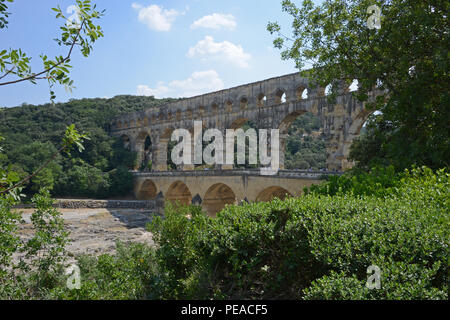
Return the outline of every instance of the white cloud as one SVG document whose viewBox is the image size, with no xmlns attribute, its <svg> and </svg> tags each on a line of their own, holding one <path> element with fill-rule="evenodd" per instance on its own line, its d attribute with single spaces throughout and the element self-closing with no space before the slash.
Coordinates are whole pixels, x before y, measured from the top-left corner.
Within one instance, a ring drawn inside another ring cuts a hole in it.
<svg viewBox="0 0 450 320">
<path fill-rule="evenodd" d="M 229 14 L 225 14 L 213 13 L 212 15 L 208 15 L 203 17 L 196 21 L 191 25 L 191 29 L 202 28 L 208 28 L 216 30 L 220 30 L 222 27 L 230 30 L 234 30 L 237 24 L 233 15 Z"/>
<path fill-rule="evenodd" d="M 225 60 L 237 65 L 238 67 L 245 68 L 249 68 L 249 61 L 251 58 L 251 54 L 245 53 L 241 45 L 236 45 L 228 41 L 218 42 L 214 42 L 214 38 L 210 36 L 206 36 L 205 39 L 199 41 L 194 47 L 190 47 L 187 56 L 191 58 L 199 57 L 205 59 Z"/>
<path fill-rule="evenodd" d="M 221 90 L 224 88 L 224 84 L 218 74 L 215 70 L 208 70 L 204 71 L 196 71 L 188 78 L 184 80 L 175 80 L 167 84 L 167 85 L 160 81 L 155 88 L 151 88 L 146 85 L 139 85 L 137 88 L 137 95 L 155 96 L 157 98 L 174 97 L 172 98 L 183 97 L 190 97 L 215 91 Z"/>
<path fill-rule="evenodd" d="M 157 5 L 150 5 L 146 7 L 136 3 L 132 3 L 132 8 L 138 11 L 138 20 L 143 23 L 147 25 L 150 29 L 158 31 L 169 31 L 176 17 L 182 14 L 177 11 L 173 9 L 167 10 Z"/>
<path fill-rule="evenodd" d="M 169 92 L 169 87 L 165 86 L 163 82 L 159 82 L 156 88 L 151 88 L 145 85 L 138 85 L 137 90 L 137 94 L 139 95 L 150 96 L 154 96 L 157 98 L 167 97 L 167 93 Z"/>
</svg>

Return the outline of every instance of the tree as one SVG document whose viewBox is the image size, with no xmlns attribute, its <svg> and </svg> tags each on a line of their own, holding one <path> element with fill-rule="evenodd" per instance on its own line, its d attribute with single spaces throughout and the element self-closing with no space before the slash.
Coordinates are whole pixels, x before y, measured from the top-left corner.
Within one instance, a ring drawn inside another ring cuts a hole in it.
<svg viewBox="0 0 450 320">
<path fill-rule="evenodd" d="M 92 45 L 98 38 L 104 36 L 100 26 L 93 23 L 93 19 L 98 19 L 105 13 L 96 11 L 96 5 L 92 6 L 90 0 L 76 0 L 77 5 L 73 7 L 76 14 L 69 18 L 65 17 L 60 7 L 52 8 L 57 14 L 55 18 L 61 18 L 66 21 L 64 25 L 60 27 L 62 32 L 60 38 L 55 40 L 59 45 L 68 47 L 68 52 L 66 57 L 61 56 L 57 57 L 53 60 L 48 59 L 47 55 L 40 55 L 43 62 L 43 70 L 37 73 L 32 72 L 30 64 L 30 58 L 20 49 L 12 49 L 0 51 L 0 80 L 9 76 L 14 76 L 16 79 L 4 82 L 0 82 L 0 86 L 10 85 L 25 81 L 36 83 L 36 80 L 47 79 L 51 88 L 56 83 L 62 84 L 71 89 L 73 85 L 73 81 L 69 78 L 70 58 L 74 48 L 79 46 L 81 52 L 85 57 L 89 56 L 92 49 Z M 80 152 L 84 149 L 82 142 L 88 139 L 86 135 L 81 134 L 75 129 L 74 125 L 69 125 L 66 130 L 61 147 L 33 173 L 16 183 L 17 180 L 8 180 L 9 173 L 2 172 L 2 183 L 0 186 L 0 195 L 9 192 L 14 194 L 16 189 L 33 178 L 38 176 L 62 151 L 69 152 L 72 147 L 76 146 Z M 14 0 L 0 0 L 0 29 L 7 27 L 9 14 L 6 10 L 8 9 L 6 1 L 11 3 Z M 54 92 L 51 90 L 51 100 L 55 98 Z"/>
<path fill-rule="evenodd" d="M 49 60 L 46 55 L 41 55 L 43 62 L 43 70 L 37 73 L 32 72 L 30 65 L 30 58 L 20 49 L 0 50 L 0 81 L 8 76 L 16 78 L 4 82 L 0 82 L 0 86 L 10 85 L 24 81 L 29 81 L 35 84 L 37 80 L 46 79 L 49 83 L 51 88 L 57 82 L 71 89 L 73 82 L 69 79 L 70 58 L 73 50 L 76 46 L 80 46 L 83 56 L 88 56 L 92 49 L 92 45 L 102 34 L 101 28 L 93 24 L 92 20 L 101 16 L 91 5 L 90 0 L 77 0 L 77 16 L 80 20 L 78 24 L 73 22 L 61 27 L 62 32 L 61 38 L 56 40 L 61 45 L 67 46 L 69 50 L 66 57 L 59 56 L 53 60 Z M 0 165 L 0 288 L 14 272 L 11 268 L 11 255 L 22 246 L 16 232 L 18 225 L 21 221 L 20 214 L 12 212 L 12 206 L 18 203 L 23 196 L 21 192 L 24 184 L 33 179 L 49 181 L 46 170 L 51 162 L 58 157 L 61 152 L 69 152 L 75 146 L 80 153 L 84 148 L 82 142 L 88 138 L 76 130 L 74 125 L 69 125 L 65 131 L 61 146 L 32 173 L 23 178 L 9 167 L 5 168 Z M 38 250 L 43 249 L 50 250 L 50 254 L 45 257 L 51 263 L 59 260 L 58 256 L 61 251 L 66 234 L 62 230 L 63 226 L 59 216 L 56 211 L 51 209 L 51 202 L 48 191 L 44 190 L 35 200 L 37 201 L 38 209 L 33 215 L 32 219 L 37 232 L 36 245 L 28 248 Z M 13 2 L 13 0 L 0 0 L 0 29 L 6 28 L 8 23 L 7 2 Z M 56 17 L 66 19 L 59 8 L 53 8 L 57 13 Z M 59 237 L 54 231 L 62 232 Z M 51 100 L 55 94 L 51 91 Z M 44 268 L 48 270 L 48 263 Z M 0 146 L 0 152 L 4 151 Z M 4 139 L 0 135 L 0 140 Z"/>
<path fill-rule="evenodd" d="M 66 185 L 61 188 L 67 190 L 68 190 L 72 196 L 87 197 L 103 197 L 109 189 L 109 179 L 108 174 L 104 174 L 101 170 L 88 164 L 79 159 L 78 163 L 69 169 L 62 181 Z"/>
<path fill-rule="evenodd" d="M 274 46 L 282 50 L 282 59 L 293 59 L 300 70 L 310 63 L 313 69 L 303 72 L 323 87 L 332 83 L 332 98 L 342 90 L 342 84 L 348 85 L 357 78 L 359 88 L 354 94 L 359 100 L 367 102 L 367 108 L 381 111 L 381 120 L 385 125 L 375 127 L 376 133 L 384 137 L 378 146 L 379 152 L 399 169 L 414 164 L 425 164 L 433 168 L 447 167 L 450 156 L 450 145 L 448 121 L 450 114 L 449 103 L 448 48 L 450 44 L 448 15 L 450 2 L 442 0 L 416 1 L 394 0 L 327 0 L 317 6 L 310 0 L 305 0 L 299 8 L 292 1 L 286 0 L 282 2 L 282 9 L 293 17 L 292 36 L 285 36 L 277 23 L 269 23 L 267 27 L 270 32 L 279 35 L 274 41 Z M 377 13 L 373 5 L 380 9 L 381 28 L 369 28 L 368 19 L 372 19 Z M 368 99 L 375 89 L 378 95 L 375 99 Z"/>
<path fill-rule="evenodd" d="M 43 65 L 42 70 L 38 72 L 32 72 L 30 63 L 31 59 L 20 49 L 8 49 L 0 50 L 0 80 L 11 76 L 15 78 L 7 81 L 0 81 L 0 86 L 4 86 L 14 84 L 25 81 L 29 81 L 35 84 L 37 80 L 47 80 L 51 89 L 55 83 L 63 84 L 67 89 L 71 90 L 73 86 L 73 81 L 69 78 L 70 61 L 74 48 L 79 47 L 83 56 L 88 57 L 92 50 L 93 43 L 99 38 L 104 35 L 100 26 L 93 23 L 94 19 L 98 19 L 103 15 L 104 11 L 100 12 L 96 10 L 96 5 L 92 6 L 90 0 L 76 0 L 77 5 L 73 7 L 75 15 L 68 18 L 63 13 L 60 7 L 52 8 L 56 13 L 56 18 L 62 18 L 66 23 L 60 27 L 62 32 L 59 39 L 55 39 L 59 46 L 65 46 L 69 50 L 65 56 L 56 56 L 53 60 L 48 58 L 45 54 L 40 55 Z M 0 28 L 7 28 L 7 4 L 4 0 L 0 0 Z M 54 92 L 51 90 L 51 101 L 55 98 Z M 13 2 L 13 0 L 5 0 L 9 2 Z"/>
<path fill-rule="evenodd" d="M 116 169 L 112 170 L 109 176 L 111 185 L 110 184 L 110 189 L 109 196 L 122 196 L 128 194 L 133 187 L 133 177 L 131 173 L 128 168 L 122 165 Z"/>
</svg>

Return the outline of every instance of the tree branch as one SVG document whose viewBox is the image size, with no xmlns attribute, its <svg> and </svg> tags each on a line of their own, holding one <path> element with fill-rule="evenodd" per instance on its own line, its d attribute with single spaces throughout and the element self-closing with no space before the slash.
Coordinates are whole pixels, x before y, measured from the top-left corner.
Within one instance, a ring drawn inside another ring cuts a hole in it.
<svg viewBox="0 0 450 320">
<path fill-rule="evenodd" d="M 0 79 L 2 79 L 12 72 L 13 72 L 13 71 L 16 67 L 17 66 L 13 66 L 10 70 L 7 71 L 4 75 L 0 76 Z"/>
<path fill-rule="evenodd" d="M 71 44 L 70 49 L 67 56 L 62 60 L 56 64 L 49 68 L 43 71 L 24 78 L 19 79 L 12 81 L 1 83 L 0 82 L 0 86 L 8 85 L 18 83 L 23 81 L 34 80 L 39 78 L 37 77 L 44 74 L 54 69 L 68 60 L 69 60 L 72 53 L 74 47 L 77 42 L 81 32 L 85 23 L 86 19 L 84 19 L 72 43 Z"/>
</svg>

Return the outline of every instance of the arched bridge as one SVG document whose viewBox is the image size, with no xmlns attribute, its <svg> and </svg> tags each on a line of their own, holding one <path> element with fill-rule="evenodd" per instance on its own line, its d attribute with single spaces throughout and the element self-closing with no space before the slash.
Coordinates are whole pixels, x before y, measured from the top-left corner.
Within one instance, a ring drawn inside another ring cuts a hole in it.
<svg viewBox="0 0 450 320">
<path fill-rule="evenodd" d="M 342 171 L 354 165 L 347 160 L 351 143 L 358 136 L 361 129 L 371 112 L 349 92 L 349 88 L 340 83 L 339 94 L 333 104 L 329 103 L 325 93 L 325 88 L 312 84 L 307 78 L 301 77 L 299 73 L 294 73 L 232 88 L 172 102 L 162 106 L 120 116 L 114 120 L 111 126 L 113 135 L 121 137 L 125 145 L 137 153 L 138 159 L 135 170 L 139 168 L 143 162 L 152 160 L 152 173 L 136 173 L 135 195 L 141 199 L 156 196 L 155 192 L 160 193 L 167 199 L 177 198 L 186 202 L 198 194 L 203 201 L 208 203 L 210 194 L 224 194 L 229 195 L 233 193 L 236 199 L 245 199 L 252 201 L 266 199 L 259 189 L 275 187 L 267 194 L 285 192 L 278 188 L 284 188 L 289 194 L 298 195 L 304 184 L 318 182 L 318 176 L 311 178 L 298 177 L 288 179 L 283 173 L 274 177 L 258 177 L 254 175 L 245 175 L 248 186 L 243 189 L 231 182 L 227 185 L 224 181 L 237 181 L 243 177 L 242 172 L 234 170 L 233 165 L 216 166 L 216 170 L 212 171 L 215 175 L 205 176 L 194 171 L 194 166 L 190 164 L 183 165 L 176 174 L 167 171 L 168 146 L 172 132 L 176 129 L 185 129 L 194 132 L 194 121 L 202 121 L 205 129 L 213 128 L 221 130 L 225 136 L 225 129 L 236 129 L 242 127 L 247 121 L 251 121 L 260 129 L 280 129 L 280 169 L 284 169 L 284 152 L 289 127 L 298 116 L 308 112 L 318 116 L 322 125 L 322 131 L 326 144 L 326 163 L 328 171 Z M 213 191 L 207 193 L 205 180 L 217 182 L 210 186 Z M 286 184 L 280 183 L 272 185 L 270 179 L 286 180 Z M 178 181 L 183 183 L 174 185 Z"/>
<path fill-rule="evenodd" d="M 318 182 L 323 175 L 329 173 L 317 171 L 280 170 L 276 175 L 261 175 L 260 170 L 236 169 L 232 170 L 184 171 L 149 172 L 135 172 L 135 194 L 139 199 L 148 200 L 160 197 L 164 200 L 184 204 L 193 204 L 201 205 L 208 214 L 213 215 L 229 204 L 236 204 L 244 202 L 269 201 L 275 197 L 282 199 L 288 196 L 301 196 L 304 187 L 308 187 Z"/>
</svg>

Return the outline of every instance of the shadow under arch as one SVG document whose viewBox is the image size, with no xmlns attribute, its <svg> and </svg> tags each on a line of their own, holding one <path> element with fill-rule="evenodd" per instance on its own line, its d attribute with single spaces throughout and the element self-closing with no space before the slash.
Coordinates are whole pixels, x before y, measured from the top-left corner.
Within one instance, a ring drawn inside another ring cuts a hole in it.
<svg viewBox="0 0 450 320">
<path fill-rule="evenodd" d="M 147 171 L 149 170 L 148 165 L 149 163 L 152 159 L 152 151 L 153 143 L 152 138 L 149 131 L 144 131 L 139 133 L 136 140 L 136 144 L 138 147 L 137 149 L 139 153 L 138 158 L 140 163 L 137 164 L 138 168 L 142 170 Z"/>
<path fill-rule="evenodd" d="M 165 197 L 165 200 L 172 203 L 176 203 L 177 202 L 182 205 L 188 205 L 191 203 L 192 199 L 192 195 L 189 189 L 186 184 L 181 181 L 176 181 L 170 185 Z"/>
<path fill-rule="evenodd" d="M 218 183 L 211 186 L 206 192 L 203 201 L 202 206 L 209 216 L 214 216 L 227 205 L 236 203 L 236 196 L 230 187 L 222 183 Z"/>
<path fill-rule="evenodd" d="M 150 200 L 156 198 L 157 194 L 157 188 L 155 184 L 152 180 L 148 179 L 144 181 L 144 182 L 141 186 L 138 192 L 137 198 L 140 200 Z"/>
<path fill-rule="evenodd" d="M 125 134 L 122 134 L 121 137 L 120 136 L 124 149 L 129 150 L 131 150 L 131 140 L 129 136 Z"/>
<path fill-rule="evenodd" d="M 348 131 L 351 138 L 350 141 L 345 141 L 342 150 L 342 154 L 347 157 L 349 156 L 352 143 L 355 138 L 360 137 L 360 134 L 362 129 L 369 120 L 369 119 L 372 115 L 376 114 L 377 110 L 370 110 L 366 108 L 365 108 L 360 112 L 358 114 L 353 121 Z"/>
<path fill-rule="evenodd" d="M 273 200 L 274 198 L 278 198 L 282 200 L 283 200 L 287 197 L 292 195 L 290 192 L 283 188 L 278 186 L 272 186 L 267 188 L 260 192 L 256 199 L 256 202 L 267 202 Z"/>
</svg>

